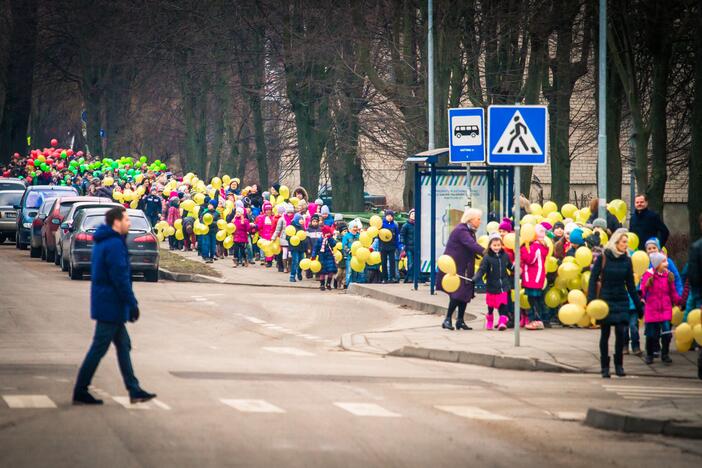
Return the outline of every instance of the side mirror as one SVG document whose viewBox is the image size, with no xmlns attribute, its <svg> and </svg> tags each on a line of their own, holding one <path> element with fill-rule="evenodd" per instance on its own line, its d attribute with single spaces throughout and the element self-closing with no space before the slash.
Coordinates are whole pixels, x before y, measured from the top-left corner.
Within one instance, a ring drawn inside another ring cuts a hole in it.
<svg viewBox="0 0 702 468">
<path fill-rule="evenodd" d="M 60 220 L 57 218 L 52 218 L 52 224 L 57 225 L 61 224 L 60 223 Z"/>
<path fill-rule="evenodd" d="M 70 233 L 73 229 L 72 223 L 65 222 L 60 225 L 60 228 L 69 231 Z"/>
<path fill-rule="evenodd" d="M 16 210 L 20 210 L 21 208 L 21 206 L 19 205 L 13 205 L 13 209 Z"/>
<path fill-rule="evenodd" d="M 47 215 L 43 214 L 39 214 L 38 216 L 37 214 L 37 218 L 41 220 L 43 220 L 47 218 Z"/>
</svg>

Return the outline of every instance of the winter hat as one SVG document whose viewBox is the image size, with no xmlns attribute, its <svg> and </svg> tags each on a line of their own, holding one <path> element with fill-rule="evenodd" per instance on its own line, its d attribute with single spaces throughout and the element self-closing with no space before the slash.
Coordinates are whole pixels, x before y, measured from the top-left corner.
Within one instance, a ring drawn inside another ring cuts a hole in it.
<svg viewBox="0 0 702 468">
<path fill-rule="evenodd" d="M 410 209 L 408 213 L 408 218 L 413 214 L 415 213 L 415 209 Z"/>
<path fill-rule="evenodd" d="M 237 207 L 236 210 L 236 214 L 238 215 L 242 215 L 244 212 L 243 208 L 239 207 Z"/>
<path fill-rule="evenodd" d="M 232 182 L 236 182 L 238 186 L 240 183 L 240 179 L 235 177 L 235 178 L 232 179 Z"/>
<path fill-rule="evenodd" d="M 296 213 L 293 217 L 293 221 L 291 222 L 298 224 L 300 223 L 302 219 L 302 215 L 300 213 Z"/>
<path fill-rule="evenodd" d="M 335 222 L 342 221 L 343 219 L 343 215 L 340 213 L 338 213 L 334 215 L 334 220 Z"/>
<path fill-rule="evenodd" d="M 566 224 L 565 225 L 564 229 L 565 233 L 566 233 L 572 234 L 573 230 L 578 228 L 578 227 L 575 223 L 571 222 Z"/>
<path fill-rule="evenodd" d="M 282 215 L 286 212 L 286 208 L 285 205 L 281 204 L 276 206 L 276 211 L 278 215 Z"/>
<path fill-rule="evenodd" d="M 500 240 L 502 243 L 502 238 L 500 234 L 498 232 L 494 232 L 488 236 L 488 245 L 490 245 L 491 244 L 493 240 Z"/>
<path fill-rule="evenodd" d="M 321 208 L 321 214 L 324 215 L 329 215 L 330 213 L 329 207 L 325 205 L 324 204 Z"/>
<path fill-rule="evenodd" d="M 592 222 L 593 228 L 597 228 L 606 229 L 607 227 L 607 223 L 605 219 L 599 218 L 597 218 Z"/>
<path fill-rule="evenodd" d="M 539 224 L 535 226 L 536 240 L 540 241 L 544 239 L 546 231 L 546 228 L 540 224 Z"/>
<path fill-rule="evenodd" d="M 238 200 L 235 202 L 235 206 L 238 208 L 244 208 L 244 202 L 242 200 Z"/>
<path fill-rule="evenodd" d="M 665 255 L 659 252 L 652 252 L 649 257 L 652 265 L 654 269 L 657 269 L 660 264 L 666 259 Z"/>
<path fill-rule="evenodd" d="M 278 183 L 274 183 L 272 186 L 272 187 L 275 191 L 279 193 L 280 189 L 280 184 Z"/>
<path fill-rule="evenodd" d="M 508 218 L 503 218 L 502 222 L 499 225 L 498 230 L 504 230 L 502 231 L 512 232 L 513 230 L 513 225 L 510 219 Z"/>
<path fill-rule="evenodd" d="M 582 245 L 584 244 L 583 231 L 581 228 L 577 227 L 571 231 L 570 236 L 570 242 L 571 244 Z"/>
<path fill-rule="evenodd" d="M 554 224 L 552 229 L 554 230 L 560 228 L 560 229 L 564 229 L 565 226 L 564 225 L 562 222 L 559 221 L 555 223 Z"/>
<path fill-rule="evenodd" d="M 331 226 L 326 226 L 326 225 L 322 227 L 322 233 L 324 237 L 331 236 L 332 236 L 334 232 L 334 228 Z"/>
<path fill-rule="evenodd" d="M 320 219 L 319 215 L 317 214 L 313 214 L 310 219 L 312 221 L 319 221 Z"/>
<path fill-rule="evenodd" d="M 266 191 L 265 190 L 262 194 L 262 198 L 265 200 L 269 200 L 270 198 L 270 192 Z"/>
<path fill-rule="evenodd" d="M 317 205 L 320 206 L 324 205 L 324 201 L 323 203 L 322 199 L 318 198 L 313 202 Z"/>
<path fill-rule="evenodd" d="M 385 210 L 385 216 L 393 216 L 394 218 L 394 211 L 389 209 L 387 210 Z"/>
<path fill-rule="evenodd" d="M 264 212 L 268 210 L 272 209 L 272 206 L 270 202 L 264 202 L 262 208 Z"/>
<path fill-rule="evenodd" d="M 285 212 L 290 214 L 294 213 L 295 210 L 293 205 L 291 204 L 286 204 L 285 207 Z"/>
<path fill-rule="evenodd" d="M 550 231 L 553 227 L 549 222 L 545 221 L 544 221 L 539 224 L 545 228 L 545 230 Z"/>
<path fill-rule="evenodd" d="M 646 247 L 650 244 L 652 244 L 656 246 L 658 250 L 661 250 L 660 242 L 658 238 L 654 237 L 649 239 L 645 242 L 645 247 Z"/>
</svg>

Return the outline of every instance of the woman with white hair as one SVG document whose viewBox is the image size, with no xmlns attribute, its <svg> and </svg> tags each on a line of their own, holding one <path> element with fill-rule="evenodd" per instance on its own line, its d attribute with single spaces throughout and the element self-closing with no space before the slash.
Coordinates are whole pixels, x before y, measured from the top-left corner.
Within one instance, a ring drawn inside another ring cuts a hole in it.
<svg viewBox="0 0 702 468">
<path fill-rule="evenodd" d="M 588 301 L 602 299 L 608 304 L 609 310 L 607 317 L 599 322 L 601 326 L 601 332 L 599 344 L 600 349 L 601 373 L 603 378 L 610 378 L 609 338 L 612 326 L 615 326 L 615 345 L 614 360 L 616 376 L 625 377 L 623 366 L 623 354 L 626 332 L 629 324 L 630 306 L 630 297 L 639 316 L 643 314 L 643 307 L 635 286 L 632 262 L 628 255 L 628 233 L 626 229 L 620 228 L 615 231 L 606 246 L 604 251 L 593 264 L 588 289 Z"/>
<path fill-rule="evenodd" d="M 456 265 L 458 275 L 471 279 L 475 273 L 475 256 L 482 254 L 484 249 L 476 242 L 476 231 L 481 224 L 482 210 L 470 208 L 465 210 L 460 222 L 451 233 L 447 241 L 444 254 L 452 257 Z M 448 294 L 450 298 L 447 315 L 442 325 L 444 329 L 455 330 L 451 320 L 454 310 L 458 309 L 455 327 L 457 329 L 470 330 L 471 328 L 464 323 L 464 316 L 467 305 L 475 295 L 472 281 L 461 279 L 459 288 L 455 291 Z M 437 277 L 437 290 L 443 290 L 441 285 L 444 275 L 441 271 Z"/>
</svg>

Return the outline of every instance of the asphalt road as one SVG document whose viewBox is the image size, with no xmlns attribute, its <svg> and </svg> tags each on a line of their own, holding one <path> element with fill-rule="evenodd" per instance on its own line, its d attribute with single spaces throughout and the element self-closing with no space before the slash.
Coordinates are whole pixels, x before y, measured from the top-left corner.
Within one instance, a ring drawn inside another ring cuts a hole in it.
<svg viewBox="0 0 702 468">
<path fill-rule="evenodd" d="M 70 403 L 72 385 L 79 365 L 90 342 L 93 324 L 89 318 L 89 281 L 74 282 L 52 264 L 41 262 L 7 244 L 0 246 L 0 467 L 298 466 L 303 467 L 370 466 L 384 467 L 501 466 L 507 467 L 582 466 L 701 466 L 702 448 L 698 441 L 607 432 L 584 427 L 581 422 L 587 407 L 628 405 L 632 398 L 665 399 L 683 392 L 702 401 L 702 385 L 690 380 L 629 378 L 604 381 L 593 376 L 505 371 L 464 365 L 377 356 L 343 351 L 337 346 L 341 333 L 385 327 L 408 310 L 337 292 L 176 283 L 134 283 L 143 318 L 129 327 L 132 338 L 134 367 L 144 389 L 158 393 L 157 401 L 134 407 L 127 404 L 113 349 L 102 362 L 94 381 L 94 393 L 107 401 L 103 407 L 73 407 Z"/>
</svg>

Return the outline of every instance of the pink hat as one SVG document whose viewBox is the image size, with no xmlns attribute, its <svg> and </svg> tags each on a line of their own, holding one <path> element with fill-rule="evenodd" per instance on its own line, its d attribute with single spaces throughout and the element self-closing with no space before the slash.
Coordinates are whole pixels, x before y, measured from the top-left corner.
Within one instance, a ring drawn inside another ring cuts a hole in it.
<svg viewBox="0 0 702 468">
<path fill-rule="evenodd" d="M 544 239 L 546 231 L 546 228 L 540 224 L 539 224 L 535 226 L 536 238 L 536 239 L 540 241 Z"/>
<path fill-rule="evenodd" d="M 263 203 L 262 209 L 264 212 L 270 209 L 272 209 L 272 207 L 271 203 L 266 201 L 266 202 Z"/>
<path fill-rule="evenodd" d="M 549 231 L 554 228 L 553 227 L 549 222 L 545 221 L 541 222 L 540 225 L 544 227 L 547 231 Z"/>
<path fill-rule="evenodd" d="M 503 230 L 508 232 L 512 232 L 513 230 L 513 225 L 510 219 L 508 218 L 504 218 L 502 222 L 499 225 L 498 230 Z"/>
</svg>

